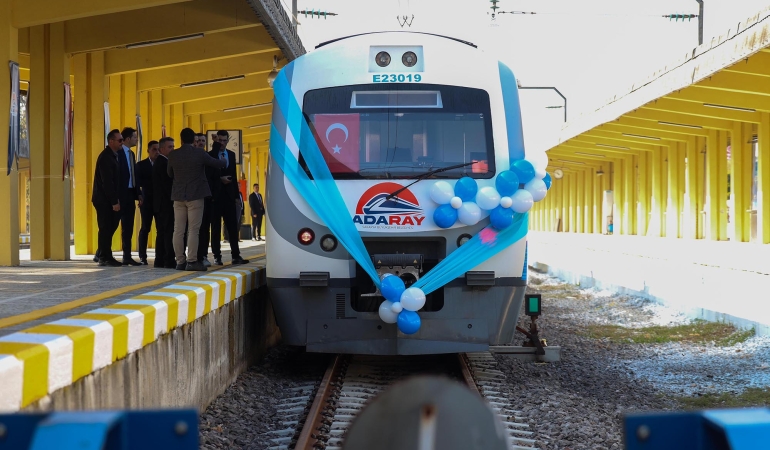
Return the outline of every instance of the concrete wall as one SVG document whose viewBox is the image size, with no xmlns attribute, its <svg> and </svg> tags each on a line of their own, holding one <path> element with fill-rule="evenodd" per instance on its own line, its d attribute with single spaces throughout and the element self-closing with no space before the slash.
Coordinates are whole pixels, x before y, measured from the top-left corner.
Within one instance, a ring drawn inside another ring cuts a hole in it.
<svg viewBox="0 0 770 450">
<path fill-rule="evenodd" d="M 572 233 L 529 232 L 529 265 L 533 268 L 582 287 L 595 287 L 617 293 L 639 296 L 679 310 L 691 317 L 714 321 L 723 321 L 744 329 L 754 328 L 757 335 L 770 335 L 770 305 L 766 293 L 770 288 L 767 251 L 764 247 L 724 242 L 627 236 L 609 236 Z"/>
<path fill-rule="evenodd" d="M 272 307 L 265 287 L 261 287 L 188 324 L 174 330 L 139 350 L 26 407 L 24 411 L 73 410 L 94 409 L 176 407 L 196 407 L 202 410 L 219 395 L 246 369 L 281 338 L 274 320 Z"/>
</svg>

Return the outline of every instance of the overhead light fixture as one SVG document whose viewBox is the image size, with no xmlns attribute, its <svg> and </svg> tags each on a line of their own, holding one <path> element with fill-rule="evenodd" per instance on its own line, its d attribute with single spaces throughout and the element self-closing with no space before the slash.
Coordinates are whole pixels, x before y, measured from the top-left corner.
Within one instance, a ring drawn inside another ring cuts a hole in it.
<svg viewBox="0 0 770 450">
<path fill-rule="evenodd" d="M 273 102 L 268 102 L 266 103 L 256 104 L 243 106 L 227 108 L 223 109 L 222 112 L 228 112 L 254 108 L 266 106 L 271 106 Z"/>
<path fill-rule="evenodd" d="M 698 129 L 702 129 L 704 127 L 697 125 L 685 124 L 677 123 L 662 121 L 658 121 L 659 124 L 673 126 L 688 128 Z"/>
<path fill-rule="evenodd" d="M 573 154 L 578 155 L 587 156 L 600 158 L 604 158 L 606 157 L 605 155 L 586 153 L 580 152 L 576 152 Z"/>
<path fill-rule="evenodd" d="M 580 162 L 567 160 L 561 160 L 561 159 L 558 161 L 565 163 L 576 164 L 581 165 L 585 165 L 585 163 L 584 162 Z"/>
<path fill-rule="evenodd" d="M 228 77 L 223 78 L 208 80 L 197 82 L 182 84 L 179 86 L 183 88 L 199 86 L 212 84 L 224 82 L 237 80 L 244 79 L 246 75 L 240 75 L 236 76 Z"/>
<path fill-rule="evenodd" d="M 604 173 L 602 169 L 602 167 L 600 167 L 600 169 L 596 171 L 596 175 L 598 176 L 602 176 Z"/>
<path fill-rule="evenodd" d="M 274 82 L 277 77 L 278 73 L 277 67 L 278 61 L 278 57 L 274 55 L 273 58 L 273 67 L 267 78 L 268 85 L 272 88 Z"/>
<path fill-rule="evenodd" d="M 661 138 L 652 136 L 640 135 L 628 133 L 622 133 L 623 136 L 630 137 L 652 140 L 657 140 L 657 141 L 661 140 Z"/>
<path fill-rule="evenodd" d="M 204 33 L 198 33 L 194 34 L 177 37 L 165 39 L 154 40 L 141 42 L 137 43 L 129 44 L 124 47 L 127 49 L 133 49 L 165 44 L 181 42 L 204 37 Z"/>
<path fill-rule="evenodd" d="M 738 107 L 723 105 L 704 103 L 703 106 L 708 107 L 723 109 L 739 111 L 746 112 L 756 112 L 756 109 Z"/>
<path fill-rule="evenodd" d="M 609 148 L 625 150 L 630 150 L 630 147 L 618 146 L 605 144 L 597 143 L 595 145 L 599 147 Z"/>
<path fill-rule="evenodd" d="M 267 127 L 271 125 L 272 124 L 268 123 L 266 124 L 262 124 L 250 126 L 249 129 L 253 129 L 258 128 Z"/>
</svg>

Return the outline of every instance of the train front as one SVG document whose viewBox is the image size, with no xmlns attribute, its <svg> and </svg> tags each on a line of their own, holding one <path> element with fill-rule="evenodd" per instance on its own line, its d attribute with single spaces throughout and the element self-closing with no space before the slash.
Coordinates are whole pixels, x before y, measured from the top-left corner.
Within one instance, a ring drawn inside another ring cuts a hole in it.
<svg viewBox="0 0 770 450">
<path fill-rule="evenodd" d="M 339 232 L 335 234 L 326 222 L 339 217 L 355 226 L 378 278 L 388 273 L 401 278 L 408 289 L 459 248 L 490 225 L 489 211 L 472 206 L 453 204 L 460 218 L 452 223 L 437 223 L 436 182 L 443 181 L 444 194 L 456 204 L 461 187 L 456 184 L 463 177 L 474 180 L 478 191 L 496 186 L 496 174 L 509 169 L 512 160 L 524 158 L 521 122 L 515 79 L 507 67 L 486 57 L 471 44 L 443 37 L 414 33 L 375 33 L 338 40 L 296 60 L 282 72 L 284 86 L 277 89 L 267 187 L 267 284 L 284 343 L 306 347 L 308 351 L 365 354 L 427 354 L 477 351 L 512 342 L 526 284 L 526 237 L 520 239 L 427 294 L 424 305 L 419 309 L 420 329 L 407 335 L 377 313 L 384 300 L 370 273 L 351 254 Z M 314 172 L 306 146 L 315 143 L 329 172 L 326 177 Z M 330 192 L 341 196 L 346 211 L 323 210 L 334 207 Z"/>
</svg>

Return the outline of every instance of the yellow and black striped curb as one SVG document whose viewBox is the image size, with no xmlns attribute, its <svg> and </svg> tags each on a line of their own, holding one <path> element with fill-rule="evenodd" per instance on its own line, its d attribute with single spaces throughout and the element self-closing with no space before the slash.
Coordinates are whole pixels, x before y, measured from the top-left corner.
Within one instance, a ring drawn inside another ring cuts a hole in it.
<svg viewBox="0 0 770 450">
<path fill-rule="evenodd" d="M 257 288 L 261 269 L 241 266 L 229 268 L 175 283 L 86 313 L 32 327 L 0 338 L 0 411 L 16 411 L 126 356 L 155 341 L 159 336 L 193 321 Z"/>
</svg>

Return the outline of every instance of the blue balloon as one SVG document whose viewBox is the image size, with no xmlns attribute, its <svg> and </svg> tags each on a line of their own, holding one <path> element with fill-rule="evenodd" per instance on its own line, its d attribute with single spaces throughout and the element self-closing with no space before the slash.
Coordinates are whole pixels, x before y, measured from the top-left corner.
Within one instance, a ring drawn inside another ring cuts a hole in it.
<svg viewBox="0 0 770 450">
<path fill-rule="evenodd" d="M 547 189 L 550 189 L 552 181 L 552 179 L 549 173 L 546 173 L 546 174 L 543 179 L 543 180 L 546 185 Z"/>
<path fill-rule="evenodd" d="M 525 160 L 518 160 L 513 163 L 511 170 L 517 174 L 520 183 L 524 184 L 528 182 L 535 177 L 535 170 L 533 166 L 529 161 Z"/>
<path fill-rule="evenodd" d="M 503 208 L 501 205 L 491 211 L 490 216 L 490 221 L 493 227 L 498 230 L 502 230 L 508 227 L 513 223 L 514 211 L 510 208 Z"/>
<path fill-rule="evenodd" d="M 501 197 L 506 196 L 510 197 L 519 187 L 520 182 L 518 177 L 515 172 L 510 170 L 506 170 L 499 173 L 495 181 L 496 188 Z"/>
<path fill-rule="evenodd" d="M 406 289 L 403 281 L 400 277 L 393 275 L 384 277 L 381 281 L 381 285 L 380 290 L 383 296 L 388 300 L 392 302 L 399 302 L 401 295 Z"/>
<path fill-rule="evenodd" d="M 474 201 L 478 190 L 477 184 L 475 180 L 471 178 L 466 176 L 459 179 L 455 185 L 454 189 L 455 195 L 459 197 L 463 202 Z"/>
<path fill-rule="evenodd" d="M 402 333 L 407 334 L 412 334 L 416 333 L 419 329 L 421 325 L 421 320 L 419 316 L 416 312 L 404 309 L 398 314 L 397 323 L 398 328 Z"/>
<path fill-rule="evenodd" d="M 457 211 L 449 204 L 445 204 L 440 206 L 434 211 L 433 218 L 435 224 L 441 228 L 449 228 L 453 226 L 457 220 L 458 215 Z"/>
</svg>

